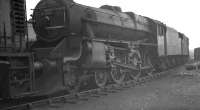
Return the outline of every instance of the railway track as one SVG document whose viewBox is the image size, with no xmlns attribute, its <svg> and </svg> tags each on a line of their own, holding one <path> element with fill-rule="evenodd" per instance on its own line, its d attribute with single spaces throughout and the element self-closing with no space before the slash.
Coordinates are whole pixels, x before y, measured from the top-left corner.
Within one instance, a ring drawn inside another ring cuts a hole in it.
<svg viewBox="0 0 200 110">
<path fill-rule="evenodd" d="M 69 94 L 55 97 L 52 97 L 35 100 L 28 102 L 21 103 L 16 105 L 17 104 L 9 105 L 5 107 L 0 108 L 2 110 L 30 110 L 30 109 L 44 105 L 55 106 L 59 103 L 66 103 L 75 104 L 79 101 L 86 101 L 90 99 L 88 98 L 96 98 L 107 95 L 124 90 L 124 89 L 128 89 L 152 80 L 160 77 L 166 75 L 168 75 L 177 69 L 175 68 L 174 68 L 167 71 L 159 72 L 153 74 L 155 75 L 150 76 L 146 76 L 141 78 L 137 81 L 132 80 L 130 81 L 125 82 L 122 84 L 111 84 L 103 88 L 97 88 L 81 92 L 73 94 Z M 0 101 L 4 101 L 2 100 L 0 99 Z"/>
</svg>

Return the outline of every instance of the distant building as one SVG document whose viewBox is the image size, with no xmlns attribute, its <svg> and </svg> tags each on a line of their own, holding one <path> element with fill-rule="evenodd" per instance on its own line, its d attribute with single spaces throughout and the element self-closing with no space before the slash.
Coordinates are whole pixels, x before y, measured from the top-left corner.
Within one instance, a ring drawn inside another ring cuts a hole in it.
<svg viewBox="0 0 200 110">
<path fill-rule="evenodd" d="M 30 19 L 27 25 L 28 31 L 28 37 L 29 41 L 36 41 L 37 39 L 36 38 L 36 34 L 34 30 L 32 24 Z"/>
</svg>

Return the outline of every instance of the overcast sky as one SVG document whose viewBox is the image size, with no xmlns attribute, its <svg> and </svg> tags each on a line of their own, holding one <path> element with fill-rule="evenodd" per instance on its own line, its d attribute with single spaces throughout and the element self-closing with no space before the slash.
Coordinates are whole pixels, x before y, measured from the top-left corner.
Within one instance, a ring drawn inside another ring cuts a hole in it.
<svg viewBox="0 0 200 110">
<path fill-rule="evenodd" d="M 200 47 L 200 1 L 198 0 L 73 0 L 76 2 L 84 5 L 96 7 L 100 7 L 102 5 L 112 5 L 119 6 L 121 7 L 123 11 L 131 11 L 137 14 L 145 16 L 161 21 L 171 27 L 172 27 L 188 36 L 190 40 L 190 49 L 197 48 L 195 47 Z M 41 0 L 27 0 L 28 18 L 31 18 L 28 16 L 32 13 L 31 9 L 34 9 L 35 5 Z"/>
</svg>

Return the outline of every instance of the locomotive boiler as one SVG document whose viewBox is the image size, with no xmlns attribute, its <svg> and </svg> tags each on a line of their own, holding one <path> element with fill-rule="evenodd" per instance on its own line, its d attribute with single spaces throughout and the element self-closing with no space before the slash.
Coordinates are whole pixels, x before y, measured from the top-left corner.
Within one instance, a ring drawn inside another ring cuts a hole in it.
<svg viewBox="0 0 200 110">
<path fill-rule="evenodd" d="M 128 41 L 130 40 L 134 41 L 142 39 L 149 33 L 152 34 L 153 31 L 150 27 L 150 21 L 148 18 L 129 12 L 125 13 L 121 11 L 120 7 L 110 6 L 105 5 L 98 8 L 94 8 L 85 6 L 72 2 L 68 0 L 64 0 L 62 3 L 54 1 L 50 1 L 41 1 L 36 7 L 33 18 L 36 22 L 34 24 L 34 29 L 35 29 L 39 39 L 46 42 L 52 42 L 57 41 L 65 37 L 65 36 L 69 36 L 74 34 L 79 35 L 83 35 L 80 37 L 88 37 L 105 40 L 103 39 L 118 40 Z M 48 3 L 48 8 L 47 6 Z"/>
<path fill-rule="evenodd" d="M 125 81 L 130 80 L 137 80 L 141 77 L 148 75 L 152 75 L 154 71 L 161 71 L 177 65 L 185 63 L 188 57 L 188 39 L 184 34 L 180 33 L 174 29 L 167 26 L 161 22 L 154 20 L 150 18 L 135 14 L 132 12 L 122 12 L 121 8 L 117 6 L 111 6 L 105 5 L 97 8 L 86 6 L 76 3 L 71 0 L 41 0 L 37 5 L 34 10 L 32 18 L 32 22 L 37 38 L 37 39 L 34 43 L 26 42 L 27 46 L 26 49 L 16 53 L 17 52 L 9 52 L 14 58 L 9 58 L 5 55 L 1 57 L 2 65 L 8 68 L 4 70 L 6 75 L 0 77 L 0 82 L 6 82 L 1 79 L 8 79 L 7 82 L 6 87 L 12 88 L 12 91 L 8 89 L 0 91 L 1 98 L 6 95 L 2 95 L 8 93 L 5 97 L 13 97 L 25 95 L 51 95 L 61 91 L 72 93 L 78 92 L 80 87 L 87 86 L 92 84 L 98 87 L 103 87 L 110 83 L 114 83 L 121 84 Z M 12 80 L 13 84 L 10 83 Z M 16 68 L 18 69 L 16 73 Z"/>
</svg>

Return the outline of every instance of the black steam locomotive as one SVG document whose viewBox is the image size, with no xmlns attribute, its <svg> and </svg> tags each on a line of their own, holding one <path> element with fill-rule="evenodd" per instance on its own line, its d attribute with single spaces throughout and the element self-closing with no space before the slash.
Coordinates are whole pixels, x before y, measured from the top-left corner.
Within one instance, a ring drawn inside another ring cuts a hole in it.
<svg viewBox="0 0 200 110">
<path fill-rule="evenodd" d="M 185 35 L 167 26 L 161 22 L 154 20 L 150 18 L 138 15 L 131 12 L 122 12 L 120 7 L 104 5 L 99 8 L 95 8 L 82 5 L 69 0 L 41 0 L 37 5 L 34 10 L 32 18 L 32 23 L 37 36 L 37 41 L 30 43 L 28 39 L 26 22 L 25 1 L 23 0 L 1 0 L 0 5 L 2 7 L 0 11 L 0 25 L 1 46 L 0 57 L 0 68 L 1 72 L 0 77 L 0 97 L 5 98 L 32 95 L 46 95 L 56 93 L 56 92 L 66 90 L 71 93 L 76 92 L 85 84 L 90 83 L 88 79 L 93 78 L 94 80 L 94 84 L 98 87 L 103 87 L 110 82 L 112 82 L 120 84 L 127 80 L 136 80 L 141 77 L 153 74 L 153 71 L 161 71 L 178 65 L 183 64 L 187 61 L 189 53 L 189 40 Z"/>
</svg>

